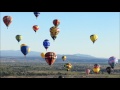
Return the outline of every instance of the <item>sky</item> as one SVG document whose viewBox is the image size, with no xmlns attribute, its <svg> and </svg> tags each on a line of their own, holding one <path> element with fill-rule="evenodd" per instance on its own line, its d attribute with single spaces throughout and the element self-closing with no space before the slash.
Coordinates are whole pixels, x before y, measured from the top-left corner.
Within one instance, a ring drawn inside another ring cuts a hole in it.
<svg viewBox="0 0 120 90">
<path fill-rule="evenodd" d="M 31 51 L 43 52 L 47 52 L 43 45 L 43 41 L 47 38 L 50 42 L 50 46 L 47 51 L 48 52 L 54 52 L 57 54 L 84 54 L 91 55 L 96 57 L 105 58 L 109 58 L 110 56 L 114 56 L 120 59 L 120 12 L 40 12 L 40 16 L 36 19 L 35 15 L 31 12 L 0 12 L 0 39 L 1 45 L 0 49 L 3 50 L 20 50 L 20 44 L 24 44 L 28 45 L 31 49 Z M 52 38 L 51 38 L 49 30 L 51 29 L 49 28 L 53 26 L 53 20 L 56 19 L 60 20 L 60 24 L 58 27 L 60 30 L 60 32 L 54 42 Z M 3 21 L 3 17 L 7 15 L 12 16 L 13 20 L 7 30 L 7 28 Z M 97 34 L 98 36 L 98 40 L 93 44 L 91 40 L 90 39 L 90 35 L 92 35 L 93 34 Z M 22 35 L 23 39 L 18 43 L 15 37 L 17 34 Z M 41 28 L 35 33 L 32 28 L 35 25 L 37 25 Z"/>
</svg>

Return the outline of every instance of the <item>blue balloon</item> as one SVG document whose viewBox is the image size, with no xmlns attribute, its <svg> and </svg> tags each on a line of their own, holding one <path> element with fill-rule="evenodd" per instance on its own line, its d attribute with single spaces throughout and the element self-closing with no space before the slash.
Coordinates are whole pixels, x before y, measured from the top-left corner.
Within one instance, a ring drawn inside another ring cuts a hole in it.
<svg viewBox="0 0 120 90">
<path fill-rule="evenodd" d="M 39 16 L 40 12 L 34 12 L 34 14 L 37 18 Z"/>
<path fill-rule="evenodd" d="M 50 43 L 48 39 L 46 39 L 43 41 L 43 46 L 45 47 L 46 51 L 50 45 Z"/>
<path fill-rule="evenodd" d="M 26 56 L 28 53 L 29 47 L 27 46 L 22 46 L 21 48 L 21 52 Z"/>
</svg>

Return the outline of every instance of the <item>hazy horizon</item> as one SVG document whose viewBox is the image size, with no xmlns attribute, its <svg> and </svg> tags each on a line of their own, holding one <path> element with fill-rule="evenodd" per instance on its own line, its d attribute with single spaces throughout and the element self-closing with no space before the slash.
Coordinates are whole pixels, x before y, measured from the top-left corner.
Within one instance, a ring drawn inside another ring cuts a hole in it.
<svg viewBox="0 0 120 90">
<path fill-rule="evenodd" d="M 65 54 L 61 53 L 63 54 L 56 53 L 58 56 L 58 54 L 61 55 L 78 55 L 76 54 L 82 55 L 86 55 L 97 58 L 101 58 L 108 59 L 110 57 L 104 58 L 106 57 L 97 57 L 93 55 L 87 54 L 76 53 L 70 54 L 65 53 L 67 54 Z M 0 52 L 4 51 L 19 51 L 21 53 L 18 55 L 22 56 L 23 56 L 23 55 L 20 50 L 0 50 Z M 29 56 L 27 57 L 31 56 L 31 52 L 35 53 L 33 52 L 38 53 L 39 53 L 38 56 L 40 57 L 41 52 L 37 51 L 31 51 L 30 54 L 29 52 L 27 56 Z M 3 55 L 1 52 L 1 57 Z M 8 56 L 10 55 L 5 55 Z M 116 58 L 119 59 L 120 59 L 120 58 Z M 15 54 L 14 56 L 16 56 Z M 14 52 L 12 52 L 12 53 L 13 53 Z M 17 54 L 18 54 L 18 53 L 17 52 Z M 32 57 L 33 57 L 33 56 L 32 55 Z M 35 55 L 35 57 L 36 57 L 36 56 Z"/>
</svg>

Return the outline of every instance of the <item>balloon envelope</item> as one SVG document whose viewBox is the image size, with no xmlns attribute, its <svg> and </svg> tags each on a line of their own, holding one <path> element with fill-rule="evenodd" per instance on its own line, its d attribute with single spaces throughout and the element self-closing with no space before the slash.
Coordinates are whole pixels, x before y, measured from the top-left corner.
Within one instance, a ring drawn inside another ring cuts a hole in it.
<svg viewBox="0 0 120 90">
<path fill-rule="evenodd" d="M 43 41 L 43 45 L 46 50 L 47 50 L 50 45 L 50 43 L 48 39 L 46 39 Z"/>
<path fill-rule="evenodd" d="M 62 60 L 65 61 L 67 57 L 66 56 L 62 56 Z"/>
<path fill-rule="evenodd" d="M 20 35 L 16 35 L 16 39 L 19 43 L 22 39 L 22 36 Z"/>
<path fill-rule="evenodd" d="M 60 29 L 54 26 L 50 28 L 50 34 L 53 40 L 55 40 L 56 39 L 58 34 L 59 34 L 60 30 Z"/>
<path fill-rule="evenodd" d="M 56 28 L 60 23 L 61 22 L 57 19 L 55 19 L 54 18 L 53 23 Z"/>
<path fill-rule="evenodd" d="M 114 69 L 115 65 L 118 63 L 118 59 L 116 57 L 112 56 L 108 59 L 108 63 L 111 67 L 112 68 Z"/>
<path fill-rule="evenodd" d="M 45 55 L 45 59 L 48 64 L 48 65 L 52 65 L 56 60 L 57 59 L 57 55 L 53 52 L 47 52 Z"/>
<path fill-rule="evenodd" d="M 90 69 L 86 69 L 85 71 L 87 75 L 90 73 Z"/>
<path fill-rule="evenodd" d="M 91 41 L 94 43 L 95 43 L 95 42 L 98 38 L 99 37 L 95 34 L 94 34 L 90 36 Z"/>
<path fill-rule="evenodd" d="M 30 51 L 30 50 L 29 46 L 22 46 L 21 48 L 21 52 L 26 56 Z"/>
<path fill-rule="evenodd" d="M 100 69 L 100 65 L 98 64 L 94 64 L 94 66 L 93 70 L 95 73 L 99 73 Z"/>
<path fill-rule="evenodd" d="M 34 14 L 36 17 L 37 18 L 39 16 L 40 12 L 34 12 Z"/>
<path fill-rule="evenodd" d="M 112 70 L 112 68 L 111 67 L 107 67 L 106 70 L 108 74 L 110 74 Z"/>
<path fill-rule="evenodd" d="M 101 68 L 93 68 L 93 70 L 95 73 L 99 73 L 100 69 Z"/>
<path fill-rule="evenodd" d="M 64 66 L 67 70 L 68 71 L 72 68 L 72 64 L 70 63 L 66 63 Z"/>
<path fill-rule="evenodd" d="M 45 58 L 45 53 L 43 51 L 41 54 L 42 59 L 43 58 Z"/>
<path fill-rule="evenodd" d="M 12 18 L 11 16 L 4 16 L 3 19 L 3 21 L 7 27 L 11 24 L 13 19 Z"/>
<path fill-rule="evenodd" d="M 33 28 L 33 29 L 36 33 L 39 29 L 39 26 L 38 25 L 34 25 Z"/>
</svg>

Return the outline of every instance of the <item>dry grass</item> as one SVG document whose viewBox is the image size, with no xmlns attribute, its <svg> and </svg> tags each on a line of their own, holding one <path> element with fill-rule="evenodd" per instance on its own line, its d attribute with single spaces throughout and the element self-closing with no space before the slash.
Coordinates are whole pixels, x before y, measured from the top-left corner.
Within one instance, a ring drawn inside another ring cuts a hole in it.
<svg viewBox="0 0 120 90">
<path fill-rule="evenodd" d="M 115 68 L 116 72 L 114 72 L 110 74 L 109 74 L 105 71 L 104 71 L 103 75 L 102 73 L 98 74 L 91 73 L 88 75 L 86 75 L 85 70 L 86 66 L 89 67 L 90 67 L 89 65 L 85 64 L 76 64 L 72 65 L 74 66 L 70 71 L 66 71 L 63 67 L 62 69 L 62 65 L 60 64 L 57 65 L 57 64 L 53 67 L 50 68 L 48 65 L 41 65 L 43 64 L 39 65 L 35 64 L 32 63 L 31 65 L 30 63 L 28 67 L 22 67 L 21 63 L 19 66 L 19 63 L 15 69 L 14 65 L 10 64 L 2 64 L 1 69 L 0 67 L 0 72 L 2 72 L 0 73 L 5 72 L 2 74 L 1 75 L 1 78 L 57 78 L 61 75 L 65 78 L 120 78 L 120 65 L 119 65 Z M 101 65 L 103 70 L 105 70 L 105 69 L 108 65 Z M 5 73 L 6 73 L 8 74 L 3 74 Z"/>
</svg>

